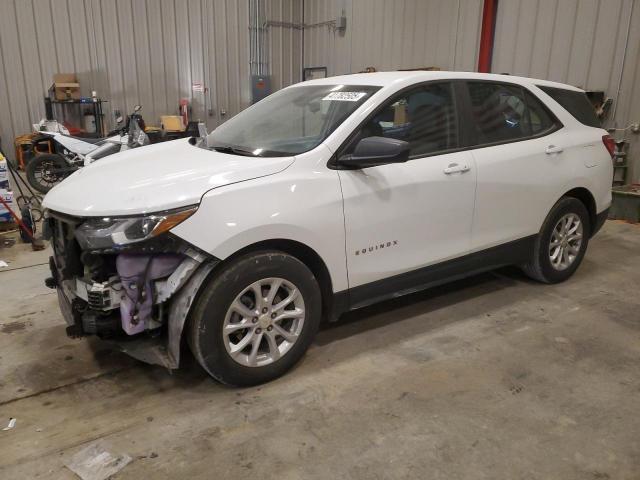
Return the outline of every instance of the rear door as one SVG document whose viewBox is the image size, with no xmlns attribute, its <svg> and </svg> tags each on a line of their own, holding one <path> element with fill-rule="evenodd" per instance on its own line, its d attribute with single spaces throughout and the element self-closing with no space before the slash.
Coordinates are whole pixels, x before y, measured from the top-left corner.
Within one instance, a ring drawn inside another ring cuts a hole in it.
<svg viewBox="0 0 640 480">
<path fill-rule="evenodd" d="M 391 292 L 406 289 L 415 279 L 394 276 L 467 253 L 470 247 L 476 175 L 473 157 L 469 151 L 461 151 L 461 136 L 454 85 L 449 82 L 438 82 L 416 87 L 395 96 L 378 109 L 366 123 L 360 127 L 342 154 L 350 153 L 360 139 L 371 136 L 391 137 L 408 141 L 411 145 L 411 158 L 405 163 L 385 165 L 353 171 L 343 170 L 339 172 L 344 201 L 347 261 L 350 289 L 367 284 L 375 286 L 370 295 L 379 297 Z M 357 291 L 352 290 L 352 303 L 358 304 Z"/>
<path fill-rule="evenodd" d="M 469 111 L 467 118 L 472 128 L 472 151 L 477 170 L 477 185 L 472 237 L 472 249 L 476 251 L 523 238 L 537 233 L 557 194 L 567 179 L 573 176 L 574 165 L 566 161 L 564 149 L 568 147 L 567 138 L 561 124 L 536 96 L 520 85 L 489 81 L 467 81 Z"/>
</svg>

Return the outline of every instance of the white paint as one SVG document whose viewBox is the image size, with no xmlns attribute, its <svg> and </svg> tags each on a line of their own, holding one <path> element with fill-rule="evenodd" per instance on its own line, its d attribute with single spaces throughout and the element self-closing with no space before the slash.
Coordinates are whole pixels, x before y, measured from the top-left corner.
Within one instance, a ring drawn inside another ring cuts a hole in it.
<svg viewBox="0 0 640 480">
<path fill-rule="evenodd" d="M 257 177 L 269 175 L 285 169 L 294 162 L 294 158 L 258 158 L 229 155 L 202 149 L 189 144 L 187 138 L 130 150 L 112 155 L 79 170 L 49 192 L 44 201 L 45 207 L 72 215 L 85 216 L 105 216 L 155 212 L 199 203 L 204 193 L 214 188 Z"/>
<path fill-rule="evenodd" d="M 271 158 L 235 156 L 198 148 L 183 140 L 135 149 L 112 156 L 83 169 L 53 189 L 44 200 L 45 207 L 73 215 L 88 216 L 127 215 L 157 211 L 200 203 L 198 211 L 171 232 L 222 260 L 245 247 L 264 240 L 281 239 L 299 242 L 316 251 L 328 267 L 334 291 L 339 291 L 536 233 L 553 204 L 566 192 L 575 187 L 586 187 L 594 196 L 598 213 L 610 205 L 611 162 L 600 138 L 607 132 L 580 124 L 534 85 L 563 85 L 520 77 L 448 72 L 389 72 L 312 80 L 310 84 L 380 85 L 381 89 L 368 99 L 319 146 L 295 157 Z M 347 137 L 375 109 L 401 89 L 424 81 L 440 79 L 491 79 L 526 86 L 540 97 L 565 125 L 561 130 L 545 137 L 419 159 L 357 171 L 338 171 L 327 168 L 328 161 Z M 451 175 L 446 170 L 454 162 L 469 168 Z M 562 146 L 562 152 L 549 155 L 544 152 L 549 145 Z M 373 253 L 368 248 L 385 244 Z M 355 255 L 364 248 L 367 253 Z"/>
<path fill-rule="evenodd" d="M 346 254 L 348 266 L 350 286 L 360 285 L 468 253 L 471 247 L 471 232 L 476 182 L 474 160 L 470 152 L 466 151 L 413 160 L 403 164 L 393 164 L 361 170 L 339 172 L 344 198 L 344 210 L 347 245 Z M 468 172 L 448 175 L 443 172 L 452 163 L 471 165 Z M 387 242 L 397 242 L 397 245 L 386 246 Z M 381 249 L 375 246 L 386 245 Z"/>
</svg>

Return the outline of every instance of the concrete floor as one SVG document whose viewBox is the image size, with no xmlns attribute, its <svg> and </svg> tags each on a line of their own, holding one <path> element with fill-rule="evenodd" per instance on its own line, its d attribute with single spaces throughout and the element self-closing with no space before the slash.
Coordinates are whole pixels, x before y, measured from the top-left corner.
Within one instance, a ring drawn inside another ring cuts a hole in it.
<svg viewBox="0 0 640 480">
<path fill-rule="evenodd" d="M 54 294 L 41 284 L 47 273 L 46 252 L 34 253 L 20 245 L 0 251 L 0 258 L 12 262 L 0 274 L 0 428 L 9 417 L 18 418 L 14 430 L 0 432 L 0 478 L 76 478 L 63 464 L 77 451 L 97 440 L 115 453 L 125 452 L 135 459 L 115 477 L 135 480 L 152 470 L 154 479 L 196 478 L 361 479 L 417 478 L 440 479 L 640 479 L 640 227 L 609 221 L 592 243 L 578 274 L 562 285 L 548 286 L 530 282 L 514 269 L 505 269 L 345 315 L 341 324 L 324 328 L 301 364 L 285 377 L 262 387 L 231 390 L 212 381 L 194 364 L 171 374 L 160 368 L 144 365 L 106 347 L 98 341 L 67 339 Z"/>
</svg>

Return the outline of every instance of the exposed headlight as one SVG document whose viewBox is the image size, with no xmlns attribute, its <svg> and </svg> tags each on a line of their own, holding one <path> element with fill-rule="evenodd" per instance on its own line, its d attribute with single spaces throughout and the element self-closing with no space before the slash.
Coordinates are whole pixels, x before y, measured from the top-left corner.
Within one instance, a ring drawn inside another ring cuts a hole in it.
<svg viewBox="0 0 640 480">
<path fill-rule="evenodd" d="M 152 238 L 171 229 L 188 218 L 197 210 L 198 206 L 190 206 L 184 208 L 132 217 L 97 217 L 88 219 L 76 229 L 75 235 L 82 249 L 101 249 L 122 246 Z"/>
</svg>

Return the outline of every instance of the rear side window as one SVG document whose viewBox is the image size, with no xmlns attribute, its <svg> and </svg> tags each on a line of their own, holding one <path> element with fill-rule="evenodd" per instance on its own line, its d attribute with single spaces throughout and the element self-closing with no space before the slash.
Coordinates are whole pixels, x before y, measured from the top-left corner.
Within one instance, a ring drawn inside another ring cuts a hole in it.
<svg viewBox="0 0 640 480">
<path fill-rule="evenodd" d="M 601 123 L 596 115 L 595 110 L 585 93 L 558 88 L 542 86 L 538 87 L 551 97 L 570 113 L 574 117 L 583 124 L 592 127 L 601 128 Z"/>
<path fill-rule="evenodd" d="M 523 139 L 543 133 L 559 125 L 557 121 L 535 96 L 519 86 L 492 82 L 467 82 L 468 89 L 471 102 L 472 119 L 476 132 L 476 145 L 488 144 L 513 141 Z"/>
<path fill-rule="evenodd" d="M 528 107 L 529 121 L 532 135 L 536 135 L 560 125 L 558 121 L 554 118 L 547 108 L 542 104 L 540 100 L 527 90 L 523 89 L 524 91 L 526 102 Z"/>
</svg>

